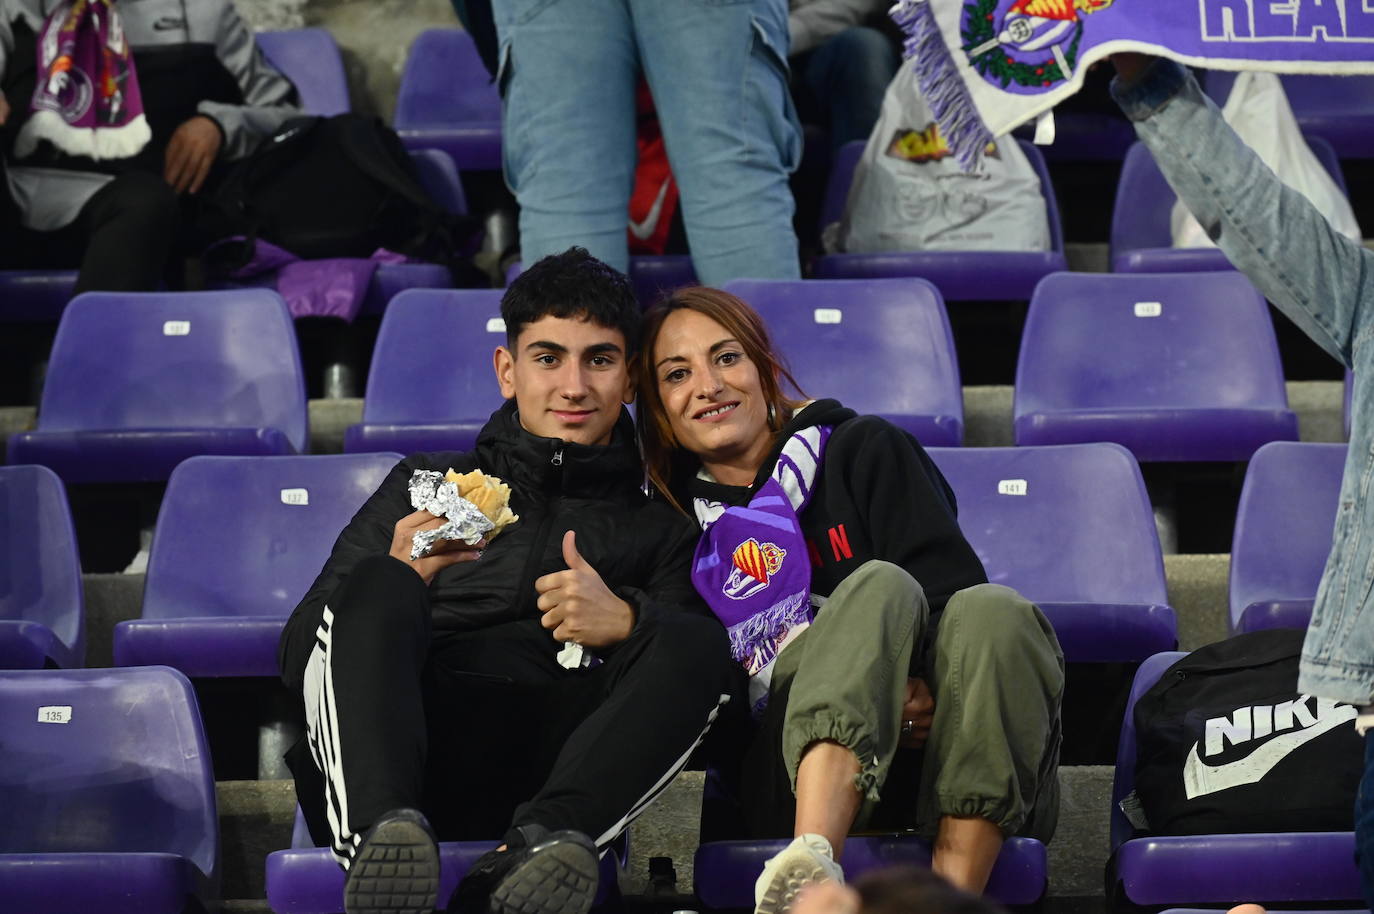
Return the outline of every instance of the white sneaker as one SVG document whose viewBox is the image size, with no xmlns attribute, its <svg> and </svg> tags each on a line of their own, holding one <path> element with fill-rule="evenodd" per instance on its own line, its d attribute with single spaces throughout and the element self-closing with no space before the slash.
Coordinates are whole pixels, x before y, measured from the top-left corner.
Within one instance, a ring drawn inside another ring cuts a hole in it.
<svg viewBox="0 0 1374 914">
<path fill-rule="evenodd" d="M 828 881 L 844 884 L 844 875 L 841 866 L 835 861 L 831 844 L 821 835 L 808 833 L 797 837 L 779 853 L 768 860 L 756 882 L 755 891 L 756 905 L 754 914 L 785 914 L 790 911 L 799 892 L 808 885 Z"/>
</svg>

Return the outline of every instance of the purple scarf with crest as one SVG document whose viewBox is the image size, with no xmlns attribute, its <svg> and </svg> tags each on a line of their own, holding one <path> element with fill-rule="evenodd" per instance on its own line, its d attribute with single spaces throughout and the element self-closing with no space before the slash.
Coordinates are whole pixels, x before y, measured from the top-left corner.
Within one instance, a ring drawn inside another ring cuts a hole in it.
<svg viewBox="0 0 1374 914">
<path fill-rule="evenodd" d="M 695 513 L 704 530 L 693 561 L 692 583 L 729 632 L 733 657 L 749 672 L 749 703 L 756 716 L 765 708 L 774 662 L 787 644 L 808 627 L 814 616 L 810 592 L 811 570 L 809 554 L 797 517 L 810 500 L 831 427 L 817 426 L 799 431 L 784 445 L 771 477 L 762 485 L 747 505 L 730 507 L 702 498 L 695 499 Z"/>
<path fill-rule="evenodd" d="M 120 17 L 111 0 L 63 0 L 48 17 L 38 35 L 36 84 L 30 107 L 31 115 L 16 137 L 15 154 L 20 160 L 33 152 L 44 139 L 66 154 L 101 159 L 129 158 L 142 150 L 152 135 L 145 118 L 134 63 Z"/>
</svg>

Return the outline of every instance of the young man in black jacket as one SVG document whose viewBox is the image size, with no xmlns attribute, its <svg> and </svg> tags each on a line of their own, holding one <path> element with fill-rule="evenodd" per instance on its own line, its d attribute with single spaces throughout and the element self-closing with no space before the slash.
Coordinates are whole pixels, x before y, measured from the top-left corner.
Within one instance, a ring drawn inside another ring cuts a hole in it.
<svg viewBox="0 0 1374 914">
<path fill-rule="evenodd" d="M 621 403 L 633 399 L 630 365 L 639 336 L 639 310 L 625 277 L 576 248 L 536 263 L 511 285 L 502 302 L 508 344 L 495 352 L 495 369 L 506 403 L 487 423 L 472 453 L 415 454 L 398 465 L 342 532 L 322 572 L 285 626 L 278 655 L 285 682 L 304 697 L 309 734 L 287 755 L 312 835 L 328 842 L 347 873 L 346 911 L 430 911 L 436 903 L 439 869 L 435 839 L 476 839 L 504 833 L 504 847 L 479 860 L 455 894 L 450 910 L 531 914 L 586 911 L 596 890 L 597 856 L 667 785 L 705 735 L 736 680 L 726 634 L 697 598 L 688 576 L 697 534 L 689 520 L 641 493 L 643 474 L 631 422 Z M 410 559 L 412 535 L 442 521 L 410 506 L 408 484 L 414 470 L 481 470 L 508 483 L 517 523 L 476 547 L 441 539 L 430 555 Z M 577 664 L 563 647 L 579 644 L 589 659 Z"/>
</svg>

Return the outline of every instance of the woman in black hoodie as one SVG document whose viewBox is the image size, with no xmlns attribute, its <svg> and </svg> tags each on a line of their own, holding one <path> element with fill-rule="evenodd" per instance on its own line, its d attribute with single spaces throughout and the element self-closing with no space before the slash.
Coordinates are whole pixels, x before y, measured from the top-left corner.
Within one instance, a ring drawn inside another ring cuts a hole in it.
<svg viewBox="0 0 1374 914">
<path fill-rule="evenodd" d="M 845 834 L 856 828 L 914 828 L 933 839 L 933 868 L 964 889 L 982 892 L 1005 835 L 1022 834 L 1049 840 L 1058 815 L 1057 763 L 1064 660 L 1053 632 L 1040 610 L 1008 588 L 988 583 L 982 565 L 957 526 L 953 493 L 918 441 L 881 418 L 857 415 L 834 400 L 790 399 L 781 384 L 797 385 L 774 352 L 762 321 L 746 303 L 718 289 L 692 288 L 675 293 L 646 316 L 639 384 L 643 407 L 641 437 L 650 478 L 658 492 L 704 527 L 692 574 L 697 589 L 731 631 L 733 651 L 751 675 L 750 699 L 760 724 L 742 762 L 740 793 L 746 827 L 757 837 L 795 836 L 793 843 L 768 862 L 756 886 L 757 912 L 787 911 L 803 883 L 844 878 L 837 862 Z"/>
</svg>

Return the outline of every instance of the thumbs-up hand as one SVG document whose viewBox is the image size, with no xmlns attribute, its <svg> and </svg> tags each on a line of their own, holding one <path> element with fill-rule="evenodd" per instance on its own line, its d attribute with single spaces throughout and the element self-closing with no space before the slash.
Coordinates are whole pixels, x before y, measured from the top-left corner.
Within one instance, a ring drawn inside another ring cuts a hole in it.
<svg viewBox="0 0 1374 914">
<path fill-rule="evenodd" d="M 568 570 L 540 576 L 534 583 L 539 596 L 537 606 L 542 614 L 541 624 L 560 642 L 575 642 L 587 648 L 598 649 L 616 644 L 628 637 L 635 621 L 630 605 L 609 590 L 597 572 L 577 551 L 574 531 L 568 530 L 562 541 L 562 551 Z"/>
</svg>

